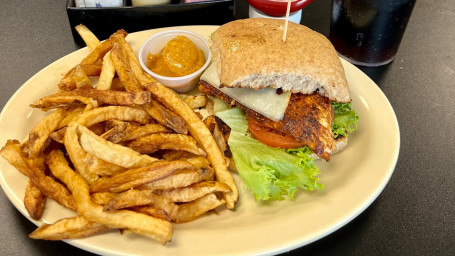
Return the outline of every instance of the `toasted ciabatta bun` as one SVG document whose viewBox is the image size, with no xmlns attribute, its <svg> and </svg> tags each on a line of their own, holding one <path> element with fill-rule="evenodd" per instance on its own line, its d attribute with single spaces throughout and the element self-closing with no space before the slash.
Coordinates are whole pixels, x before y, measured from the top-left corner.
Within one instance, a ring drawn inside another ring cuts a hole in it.
<svg viewBox="0 0 455 256">
<path fill-rule="evenodd" d="M 257 18 L 238 20 L 225 24 L 215 31 L 211 37 L 211 49 L 220 79 L 223 86 L 232 87 L 249 87 L 255 89 L 270 87 L 296 93 L 310 94 L 316 91 L 332 101 L 346 103 L 351 101 L 349 90 L 344 71 L 339 58 L 334 48 L 328 39 L 322 35 L 302 25 L 289 22 L 288 27 L 286 41 L 282 41 L 284 26 L 284 20 Z"/>
</svg>

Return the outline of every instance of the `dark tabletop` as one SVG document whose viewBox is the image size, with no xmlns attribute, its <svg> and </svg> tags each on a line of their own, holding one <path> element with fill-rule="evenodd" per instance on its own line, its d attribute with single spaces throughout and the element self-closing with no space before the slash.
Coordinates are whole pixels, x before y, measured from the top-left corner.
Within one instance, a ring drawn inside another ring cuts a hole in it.
<svg viewBox="0 0 455 256">
<path fill-rule="evenodd" d="M 455 0 L 417 0 L 400 48 L 394 61 L 389 65 L 377 68 L 360 68 L 374 80 L 390 101 L 398 118 L 401 135 L 401 145 L 399 159 L 390 181 L 380 196 L 360 215 L 341 229 L 309 245 L 286 254 L 291 255 L 455 255 L 455 58 Z M 17 89 L 33 75 L 54 61 L 80 48 L 73 39 L 66 11 L 66 0 L 37 0 L 6 1 L 0 2 L 0 103 L 1 109 Z M 86 252 L 62 242 L 52 242 L 32 240 L 27 237 L 36 227 L 18 212 L 4 194 L 0 191 L 0 255 L 91 255 Z M 328 35 L 331 6 L 331 0 L 314 0 L 303 12 L 302 23 L 324 34 Z M 245 1 L 237 1 L 235 17 L 240 18 L 245 16 Z"/>
</svg>

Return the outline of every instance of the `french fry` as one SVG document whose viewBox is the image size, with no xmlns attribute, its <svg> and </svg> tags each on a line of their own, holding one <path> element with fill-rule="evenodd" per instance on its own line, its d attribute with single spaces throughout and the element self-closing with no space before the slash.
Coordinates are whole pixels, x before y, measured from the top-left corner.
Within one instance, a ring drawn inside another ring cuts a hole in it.
<svg viewBox="0 0 455 256">
<path fill-rule="evenodd" d="M 152 116 L 159 123 L 173 130 L 178 133 L 183 134 L 187 134 L 188 130 L 185 123 L 185 120 L 181 117 L 177 115 L 155 100 L 153 98 L 150 103 L 144 106 L 143 105 L 144 110 Z"/>
<path fill-rule="evenodd" d="M 55 111 L 44 118 L 29 132 L 29 157 L 36 157 L 40 155 L 44 149 L 46 143 L 51 133 L 56 130 L 60 121 L 64 118 L 67 110 L 62 108 Z"/>
<path fill-rule="evenodd" d="M 172 202 L 176 202 L 180 203 L 185 202 L 190 202 L 200 198 L 206 195 L 217 192 L 229 192 L 230 188 L 225 184 L 220 182 L 214 181 L 205 181 L 196 183 L 186 187 L 176 189 L 155 191 L 154 193 L 166 197 L 164 198 L 169 198 Z"/>
<path fill-rule="evenodd" d="M 112 81 L 115 75 L 115 67 L 112 60 L 111 55 L 111 51 L 110 51 L 106 53 L 106 54 L 103 58 L 103 65 L 99 80 L 96 86 L 96 89 L 101 90 L 108 90 L 110 89 L 112 85 Z"/>
<path fill-rule="evenodd" d="M 167 150 L 162 154 L 162 158 L 165 160 L 169 160 L 170 161 L 175 160 L 179 160 L 183 159 L 187 160 L 191 158 L 195 157 L 195 155 L 191 153 L 186 151 L 176 150 Z M 210 166 L 210 163 L 208 163 L 208 166 Z"/>
<path fill-rule="evenodd" d="M 166 106 L 185 119 L 186 124 L 191 134 L 206 153 L 216 173 L 217 180 L 226 184 L 230 187 L 231 191 L 223 194 L 226 200 L 226 204 L 229 209 L 234 209 L 236 203 L 238 199 L 238 190 L 232 175 L 227 168 L 227 167 L 224 157 L 213 138 L 208 129 L 205 125 L 188 105 L 186 105 L 176 93 L 162 85 L 158 83 L 151 84 L 147 84 L 146 87 L 159 101 L 165 103 Z"/>
<path fill-rule="evenodd" d="M 142 87 L 139 81 L 131 70 L 131 68 L 127 58 L 128 58 L 127 54 L 124 49 L 118 44 L 115 42 L 111 51 L 111 58 L 113 62 L 116 71 L 120 79 L 124 85 L 127 91 L 133 92 L 142 91 Z"/>
<path fill-rule="evenodd" d="M 199 168 L 201 169 L 185 170 L 181 170 L 174 173 L 162 179 L 157 180 L 149 183 L 140 187 L 140 189 L 161 190 L 167 190 L 185 187 L 195 183 L 207 180 L 213 180 L 215 175 L 214 170 L 210 168 Z"/>
<path fill-rule="evenodd" d="M 138 206 L 136 207 L 131 207 L 130 209 L 135 211 L 139 213 L 145 214 L 150 216 L 168 221 L 171 221 L 171 219 L 168 214 L 164 210 L 155 208 L 156 207 L 148 206 Z"/>
<path fill-rule="evenodd" d="M 146 112 L 144 110 L 130 107 L 120 106 L 107 106 L 98 108 L 85 112 L 79 116 L 76 122 L 84 126 L 89 127 L 97 123 L 103 122 L 112 119 L 127 121 L 132 121 L 144 124 L 150 123 L 151 119 L 150 115 Z"/>
<path fill-rule="evenodd" d="M 61 129 L 67 126 L 72 122 L 76 120 L 83 112 L 88 111 L 96 107 L 96 105 L 91 105 L 90 103 L 90 105 L 74 107 L 68 109 L 66 115 L 59 123 L 57 127 L 57 129 Z"/>
<path fill-rule="evenodd" d="M 96 204 L 91 201 L 88 184 L 84 179 L 73 171 L 69 166 L 62 152 L 60 151 L 53 151 L 48 155 L 47 162 L 54 175 L 66 184 L 76 199 L 78 208 L 78 213 L 89 220 L 111 228 L 115 228 L 126 229 L 130 231 L 153 239 L 163 244 L 167 243 L 171 239 L 172 233 L 172 224 L 166 221 L 131 211 L 125 210 L 121 210 L 109 212 L 104 211 L 102 206 Z"/>
<path fill-rule="evenodd" d="M 138 139 L 138 138 L 152 134 L 161 133 L 170 133 L 171 131 L 165 127 L 159 124 L 146 124 L 144 125 L 138 126 L 128 125 L 124 135 L 121 140 L 122 141 L 128 141 Z"/>
<path fill-rule="evenodd" d="M 158 134 L 152 134 L 145 136 L 139 138 L 129 143 L 128 147 L 134 150 L 143 154 L 150 154 L 155 152 L 159 150 L 166 150 L 166 149 L 187 151 L 196 155 L 200 155 L 204 156 L 207 154 L 200 148 L 199 148 L 196 142 L 192 137 L 180 134 L 156 133 Z"/>
<path fill-rule="evenodd" d="M 77 66 L 79 66 L 84 72 L 87 76 L 97 76 L 101 74 L 102 69 L 102 65 L 95 63 L 92 64 L 78 65 L 70 70 L 70 71 L 66 73 L 59 83 L 58 88 L 64 90 L 64 91 L 68 91 L 72 90 L 76 88 L 76 83 L 73 78 L 73 74 Z"/>
<path fill-rule="evenodd" d="M 119 124 L 113 127 L 101 135 L 100 137 L 108 141 L 113 143 L 117 143 L 119 142 L 125 137 L 128 124 L 127 122 L 119 122 Z"/>
<path fill-rule="evenodd" d="M 110 163 L 98 158 L 95 156 L 89 153 L 88 152 L 85 156 L 84 160 L 87 166 L 88 170 L 88 172 L 97 176 L 110 176 L 126 171 L 127 169 L 123 167 Z"/>
<path fill-rule="evenodd" d="M 90 186 L 90 192 L 92 193 L 108 191 L 113 192 L 120 192 L 136 187 L 161 179 L 170 175 L 178 170 L 185 169 L 192 169 L 193 167 L 189 162 L 183 161 L 174 161 L 170 162 L 166 161 L 155 161 L 149 165 L 142 167 L 131 169 L 113 176 L 109 177 L 103 177 L 99 179 Z"/>
<path fill-rule="evenodd" d="M 110 38 L 113 42 L 117 43 L 119 46 L 123 48 L 130 66 L 131 70 L 142 85 L 153 82 L 155 82 L 155 80 L 148 74 L 143 70 L 139 62 L 139 61 L 130 45 L 126 41 L 124 36 L 113 34 Z"/>
<path fill-rule="evenodd" d="M 20 146 L 20 142 L 16 140 L 8 140 L 5 145 L 0 151 L 0 155 L 25 176 L 29 177 L 31 176 L 30 171 L 27 165 L 23 160 L 22 158 L 22 154 L 26 154 L 21 150 Z"/>
<path fill-rule="evenodd" d="M 111 200 L 115 198 L 116 194 L 117 193 L 107 192 L 97 192 L 99 193 L 94 193 L 90 194 L 91 198 L 91 199 L 95 204 L 102 205 L 107 205 Z"/>
<path fill-rule="evenodd" d="M 93 87 L 90 80 L 87 75 L 81 67 L 79 64 L 78 66 L 76 66 L 73 73 L 72 74 L 72 78 L 74 81 L 77 89 L 78 88 L 91 88 Z"/>
<path fill-rule="evenodd" d="M 205 213 L 216 208 L 221 205 L 225 203 L 223 199 L 221 200 L 217 198 L 215 194 L 212 193 L 202 197 L 194 201 L 186 203 L 179 205 L 179 208 L 177 216 L 173 221 L 176 223 L 185 223 L 193 220 Z"/>
<path fill-rule="evenodd" d="M 56 222 L 52 224 L 44 224 L 39 227 L 32 232 L 29 236 L 30 238 L 35 239 L 54 240 L 73 239 L 84 238 L 110 230 L 110 228 L 98 223 L 90 221 L 80 215 L 75 217 L 61 219 Z"/>
<path fill-rule="evenodd" d="M 227 142 L 230 135 L 230 127 L 225 124 L 222 120 L 213 115 L 209 115 L 204 121 L 204 122 L 209 129 L 218 146 L 225 157 L 226 161 L 228 164 L 228 168 L 232 171 L 236 171 L 235 163 L 232 156 L 232 153 Z"/>
<path fill-rule="evenodd" d="M 12 165 L 22 173 L 31 179 L 29 180 L 47 197 L 53 199 L 65 207 L 74 210 L 77 208 L 73 197 L 66 188 L 49 176 L 46 176 L 42 170 L 42 164 L 37 160 L 28 159 L 26 155 L 21 150 L 18 141 L 8 140 L 5 146 L 0 150 L 0 154 Z"/>
<path fill-rule="evenodd" d="M 89 108 L 94 108 L 98 106 L 98 102 L 90 97 L 86 97 L 74 94 L 70 95 L 66 93 L 57 93 L 57 94 L 46 96 L 36 101 L 32 104 L 30 106 L 34 108 L 38 108 L 44 111 L 48 111 L 52 109 L 77 106 L 81 104 L 92 106 Z"/>
<path fill-rule="evenodd" d="M 35 220 L 39 220 L 41 217 L 44 211 L 44 207 L 46 202 L 46 197 L 34 184 L 31 180 L 29 180 L 25 191 L 24 201 L 24 205 L 31 218 Z"/>
<path fill-rule="evenodd" d="M 80 135 L 80 143 L 85 152 L 92 154 L 101 159 L 105 161 L 125 168 L 129 168 L 148 165 L 158 160 L 154 158 L 140 153 L 131 149 L 118 144 L 115 144 L 103 139 L 95 134 L 86 127 L 81 125 L 77 125 L 77 130 Z"/>
<path fill-rule="evenodd" d="M 179 94 L 179 95 L 182 99 L 190 108 L 195 109 L 201 108 L 207 105 L 207 96 L 203 95 L 193 95 Z"/>
<path fill-rule="evenodd" d="M 71 103 L 74 101 L 79 101 L 85 104 L 89 104 L 88 99 L 99 103 L 99 105 L 107 105 L 130 106 L 134 106 L 148 104 L 151 100 L 151 96 L 149 92 L 144 91 L 134 92 L 136 93 L 122 91 L 100 90 L 88 88 L 81 89 L 75 89 L 71 91 L 65 91 L 61 92 L 48 96 L 42 98 L 31 105 L 32 107 L 36 107 L 40 108 L 45 111 L 47 109 L 65 106 L 64 104 Z M 69 99 L 74 99 L 73 101 L 72 101 Z"/>
<path fill-rule="evenodd" d="M 76 123 L 72 123 L 66 128 L 66 132 L 64 138 L 64 144 L 67 152 L 75 168 L 80 175 L 90 184 L 97 180 L 99 177 L 95 174 L 90 172 L 89 167 L 86 163 L 87 153 L 82 147 L 79 142 L 78 137 L 78 131 Z"/>
<path fill-rule="evenodd" d="M 109 39 L 107 40 L 106 40 L 101 43 L 88 54 L 80 63 L 80 65 L 81 65 L 93 64 L 104 57 L 106 53 L 112 49 L 112 43 Z"/>
<path fill-rule="evenodd" d="M 84 25 L 80 24 L 75 27 L 76 30 L 81 37 L 83 39 L 87 46 L 91 51 L 97 47 L 100 43 L 99 39 Z"/>
<path fill-rule="evenodd" d="M 165 197 L 158 195 L 154 194 L 152 190 L 138 190 L 132 189 L 116 195 L 104 208 L 106 211 L 110 211 L 120 209 L 129 208 L 137 206 L 142 206 L 147 205 L 151 206 L 155 208 L 164 210 L 171 219 L 175 218 L 177 214 L 178 210 L 178 205 L 174 204 L 172 201 Z"/>
<path fill-rule="evenodd" d="M 76 210 L 76 203 L 73 197 L 69 192 L 66 187 L 63 186 L 52 178 L 44 174 L 43 171 L 33 164 L 33 161 L 27 160 L 22 156 L 24 161 L 26 162 L 29 167 L 30 172 L 31 176 L 29 177 L 33 183 L 45 196 L 54 200 L 63 206 L 67 208 L 72 210 Z"/>
</svg>

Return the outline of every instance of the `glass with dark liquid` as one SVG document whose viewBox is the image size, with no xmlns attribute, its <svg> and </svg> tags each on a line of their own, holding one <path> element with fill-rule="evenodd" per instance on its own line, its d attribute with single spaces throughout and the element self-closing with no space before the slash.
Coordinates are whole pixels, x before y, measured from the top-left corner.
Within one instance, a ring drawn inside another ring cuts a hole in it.
<svg viewBox="0 0 455 256">
<path fill-rule="evenodd" d="M 339 54 L 347 60 L 354 64 L 366 66 L 378 66 L 388 64 L 394 59 L 404 33 L 416 0 L 333 0 L 333 5 L 330 32 L 329 38 Z"/>
</svg>

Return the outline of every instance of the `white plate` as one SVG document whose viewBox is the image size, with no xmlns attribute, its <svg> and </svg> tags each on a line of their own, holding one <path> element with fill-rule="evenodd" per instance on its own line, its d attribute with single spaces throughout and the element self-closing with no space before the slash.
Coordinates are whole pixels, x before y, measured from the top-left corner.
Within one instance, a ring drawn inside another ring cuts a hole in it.
<svg viewBox="0 0 455 256">
<path fill-rule="evenodd" d="M 360 116 L 357 130 L 351 135 L 348 147 L 340 153 L 333 156 L 330 163 L 318 162 L 321 170 L 320 180 L 325 186 L 324 190 L 311 193 L 297 192 L 295 201 L 257 203 L 249 193 L 243 190 L 243 186 L 236 176 L 240 191 L 240 199 L 234 211 L 220 209 L 217 214 L 207 215 L 191 223 L 175 225 L 172 241 L 164 246 L 148 239 L 135 235 L 120 235 L 117 231 L 84 239 L 65 241 L 75 246 L 94 253 L 106 255 L 143 255 L 147 254 L 160 255 L 266 255 L 280 253 L 306 245 L 331 233 L 346 224 L 367 208 L 383 190 L 392 174 L 398 157 L 400 140 L 397 120 L 390 103 L 378 87 L 363 73 L 354 66 L 342 60 L 351 90 L 353 106 Z M 88 53 L 88 49 L 84 48 L 62 58 L 53 63 L 35 75 L 18 90 L 5 106 L 0 116 L 0 146 L 4 145 L 7 139 L 24 139 L 31 128 L 46 114 L 27 106 L 41 97 L 55 92 L 58 82 L 63 74 L 78 63 Z M 0 182 L 9 199 L 22 214 L 29 218 L 22 202 L 27 179 L 1 158 L 0 163 Z M 72 213 L 49 199 L 42 221 L 51 223 L 63 217 L 71 216 Z M 142 42 L 161 29 L 129 34 L 127 38 L 137 53 Z M 182 28 L 199 33 L 207 38 L 218 27 L 214 26 L 192 26 Z"/>
</svg>

